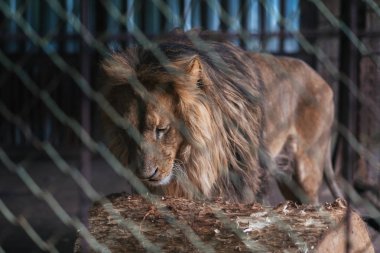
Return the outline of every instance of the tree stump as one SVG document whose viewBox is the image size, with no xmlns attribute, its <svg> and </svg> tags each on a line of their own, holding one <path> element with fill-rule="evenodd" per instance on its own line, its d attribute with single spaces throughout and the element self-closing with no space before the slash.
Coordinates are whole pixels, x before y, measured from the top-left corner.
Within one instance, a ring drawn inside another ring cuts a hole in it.
<svg viewBox="0 0 380 253">
<path fill-rule="evenodd" d="M 309 205 L 300 205 L 290 202 L 283 203 L 273 208 L 263 206 L 259 204 L 237 204 L 225 202 L 218 200 L 214 202 L 198 202 L 180 198 L 162 197 L 153 197 L 153 203 L 140 196 L 130 196 L 123 194 L 114 194 L 101 203 L 96 203 L 91 209 L 89 215 L 89 231 L 94 238 L 85 235 L 86 240 L 78 238 L 75 247 L 75 252 L 83 252 L 84 247 L 90 252 L 260 252 L 346 252 L 347 232 L 346 220 L 350 222 L 348 235 L 350 248 L 350 252 L 374 252 L 365 224 L 357 214 L 351 211 L 348 220 L 346 217 L 347 209 L 344 201 L 340 200 L 317 207 Z M 86 231 L 79 231 L 79 234 L 84 235 Z"/>
</svg>

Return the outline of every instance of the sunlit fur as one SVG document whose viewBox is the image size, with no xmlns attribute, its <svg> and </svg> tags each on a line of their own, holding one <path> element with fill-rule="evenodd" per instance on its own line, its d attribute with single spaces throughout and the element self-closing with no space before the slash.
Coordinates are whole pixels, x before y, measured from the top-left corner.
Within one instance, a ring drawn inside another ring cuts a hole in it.
<svg viewBox="0 0 380 253">
<path fill-rule="evenodd" d="M 182 32 L 176 31 L 159 42 L 157 49 L 165 55 L 163 62 L 158 61 L 152 50 L 138 47 L 130 49 L 122 53 L 116 53 L 102 63 L 108 88 L 107 97 L 111 104 L 125 120 L 140 130 L 135 121 L 142 116 L 131 112 L 136 97 L 148 103 L 150 92 L 169 82 L 173 89 L 166 92 L 173 98 L 174 104 L 167 114 L 180 135 L 175 160 L 171 163 L 172 179 L 168 184 L 152 188 L 154 191 L 174 196 L 183 196 L 188 198 L 201 197 L 211 198 L 219 196 L 232 201 L 253 201 L 260 191 L 264 174 L 259 161 L 259 149 L 265 151 L 261 141 L 263 121 L 262 100 L 260 82 L 250 59 L 242 50 L 231 44 L 212 41 L 202 41 L 202 45 L 196 45 Z M 130 157 L 137 142 L 128 135 L 128 131 L 116 126 L 112 120 L 106 117 L 106 129 L 108 133 L 110 150 L 126 165 L 135 159 Z M 164 101 L 155 101 L 158 106 Z M 163 148 L 172 149 L 168 146 Z"/>
</svg>

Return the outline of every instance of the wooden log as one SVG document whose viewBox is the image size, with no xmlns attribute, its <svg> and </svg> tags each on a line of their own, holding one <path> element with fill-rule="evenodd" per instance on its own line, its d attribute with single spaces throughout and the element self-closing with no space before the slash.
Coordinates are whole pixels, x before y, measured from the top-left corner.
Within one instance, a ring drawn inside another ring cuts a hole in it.
<svg viewBox="0 0 380 253">
<path fill-rule="evenodd" d="M 101 246 L 91 243 L 90 252 L 144 252 L 148 251 L 157 252 L 336 252 L 345 252 L 347 243 L 346 222 L 347 209 L 344 202 L 340 200 L 317 207 L 286 202 L 273 208 L 263 206 L 259 204 L 234 204 L 218 200 L 214 202 L 197 202 L 179 198 L 157 197 L 153 204 L 138 196 L 128 196 L 124 194 L 108 196 L 108 202 L 97 203 L 91 208 L 89 218 L 89 231 Z M 349 233 L 350 247 L 350 252 L 374 252 L 373 248 L 366 226 L 357 213 L 350 211 L 350 229 Z M 82 252 L 81 241 L 78 237 L 74 252 Z"/>
</svg>

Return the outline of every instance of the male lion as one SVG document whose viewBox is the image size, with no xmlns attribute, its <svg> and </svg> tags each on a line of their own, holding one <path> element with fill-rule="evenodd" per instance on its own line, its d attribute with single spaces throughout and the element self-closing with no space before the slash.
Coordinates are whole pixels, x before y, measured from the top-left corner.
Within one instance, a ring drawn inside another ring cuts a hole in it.
<svg viewBox="0 0 380 253">
<path fill-rule="evenodd" d="M 279 180 L 284 196 L 290 199 L 314 202 L 318 202 L 318 190 L 322 182 L 324 167 L 331 172 L 330 147 L 330 131 L 334 116 L 333 95 L 330 88 L 321 77 L 300 60 L 246 52 L 229 43 L 206 40 L 203 33 L 174 31 L 152 48 L 134 47 L 123 53 L 116 53 L 102 63 L 108 89 L 106 97 L 129 126 L 127 129 L 117 126 L 110 117 L 105 120 L 112 152 L 126 165 L 135 170 L 136 175 L 156 193 L 195 198 L 202 196 L 208 198 L 220 196 L 231 201 L 244 202 L 253 201 L 260 194 L 267 169 L 274 160 L 280 169 L 289 174 L 297 184 Z M 303 190 L 303 194 L 289 190 L 295 186 Z"/>
</svg>

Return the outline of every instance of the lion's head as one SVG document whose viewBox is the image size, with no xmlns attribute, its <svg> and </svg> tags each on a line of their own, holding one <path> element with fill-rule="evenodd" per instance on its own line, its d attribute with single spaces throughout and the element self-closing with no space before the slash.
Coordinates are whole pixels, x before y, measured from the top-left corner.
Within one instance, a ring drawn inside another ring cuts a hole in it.
<svg viewBox="0 0 380 253">
<path fill-rule="evenodd" d="M 114 54 L 103 63 L 108 90 L 106 95 L 111 104 L 129 126 L 127 129 L 118 127 L 114 120 L 106 117 L 106 128 L 109 134 L 110 148 L 124 164 L 135 170 L 137 176 L 145 183 L 170 195 L 192 197 L 198 193 L 207 197 L 222 196 L 231 200 L 251 200 L 258 193 L 262 172 L 259 163 L 259 151 L 261 144 L 262 109 L 259 82 L 243 51 L 231 44 L 200 40 L 192 35 L 188 38 L 186 34 L 177 32 L 165 40 L 161 41 L 158 46 L 151 49 L 137 48 L 130 49 L 126 52 Z"/>
</svg>

